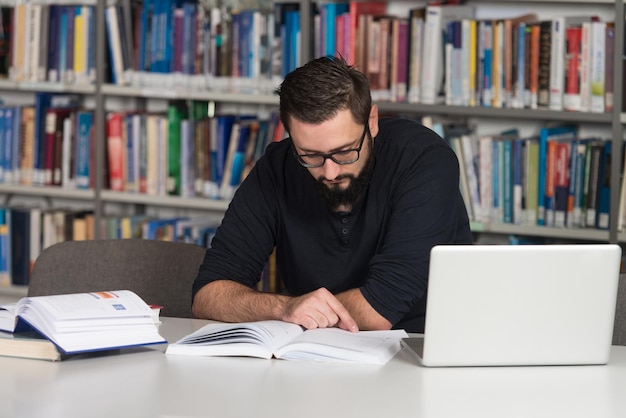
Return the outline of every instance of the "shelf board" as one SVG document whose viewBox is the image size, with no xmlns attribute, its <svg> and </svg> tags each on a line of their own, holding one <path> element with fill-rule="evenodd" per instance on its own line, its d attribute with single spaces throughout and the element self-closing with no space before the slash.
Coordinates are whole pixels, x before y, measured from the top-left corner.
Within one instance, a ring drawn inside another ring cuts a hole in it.
<svg viewBox="0 0 626 418">
<path fill-rule="evenodd" d="M 446 115 L 468 117 L 477 117 L 500 118 L 542 120 L 581 123 L 581 122 L 592 123 L 610 123 L 613 117 L 612 113 L 567 112 L 538 109 L 516 109 L 500 108 L 457 106 L 452 106 L 441 104 L 432 105 L 408 103 L 390 102 L 376 102 L 381 112 L 402 112 L 419 114 L 438 115 Z"/>
<path fill-rule="evenodd" d="M 0 79 L 0 89 L 4 90 L 8 90 L 28 92 L 40 92 L 90 94 L 95 94 L 95 86 L 91 84 L 73 84 L 44 82 L 17 82 L 6 79 Z"/>
<path fill-rule="evenodd" d="M 562 228 L 522 225 L 518 225 L 502 223 L 489 223 L 471 222 L 471 228 L 472 232 L 481 233 L 508 234 L 512 234 L 528 236 L 565 239 L 591 241 L 609 241 L 609 231 L 589 228 Z M 626 233 L 620 237 L 620 241 L 626 242 Z"/>
<path fill-rule="evenodd" d="M 85 190 L 69 189 L 53 186 L 26 186 L 22 185 L 0 184 L 0 194 L 13 194 L 25 196 L 39 196 L 55 198 L 65 198 L 79 200 L 93 200 L 95 197 L 95 192 L 92 190 Z"/>
<path fill-rule="evenodd" d="M 169 99 L 173 100 L 178 99 L 212 101 L 231 103 L 256 104 L 278 105 L 279 101 L 278 96 L 273 94 L 257 94 L 226 92 L 199 90 L 183 88 L 179 89 L 175 88 L 171 89 L 164 88 L 119 86 L 110 84 L 102 85 L 102 90 L 103 94 L 112 96 L 135 97 L 154 98 Z"/>
<path fill-rule="evenodd" d="M 199 209 L 219 212 L 223 212 L 227 209 L 230 202 L 225 200 L 220 200 L 204 198 L 184 198 L 176 196 L 154 196 L 142 194 L 138 194 L 103 190 L 101 193 L 101 199 L 104 203 L 111 202 L 152 205 L 154 206 L 190 209 Z"/>
</svg>

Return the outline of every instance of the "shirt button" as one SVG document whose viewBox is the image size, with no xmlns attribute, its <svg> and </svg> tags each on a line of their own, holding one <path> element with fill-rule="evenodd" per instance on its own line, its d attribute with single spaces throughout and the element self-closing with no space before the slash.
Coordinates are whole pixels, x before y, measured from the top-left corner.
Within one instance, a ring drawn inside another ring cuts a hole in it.
<svg viewBox="0 0 626 418">
<path fill-rule="evenodd" d="M 342 230 L 342 234 L 345 235 L 349 234 L 348 233 L 348 229 L 347 228 L 343 228 Z"/>
<path fill-rule="evenodd" d="M 341 218 L 341 222 L 342 224 L 346 224 L 348 222 L 348 218 L 344 217 L 345 218 Z"/>
</svg>

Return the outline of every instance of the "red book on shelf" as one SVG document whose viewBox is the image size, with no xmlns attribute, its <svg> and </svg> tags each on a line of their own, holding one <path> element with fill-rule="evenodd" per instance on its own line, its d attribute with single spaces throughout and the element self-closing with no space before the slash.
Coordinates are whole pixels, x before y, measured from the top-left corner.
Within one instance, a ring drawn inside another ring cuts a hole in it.
<svg viewBox="0 0 626 418">
<path fill-rule="evenodd" d="M 349 6 L 350 23 L 348 51 L 348 55 L 346 59 L 349 64 L 359 66 L 362 71 L 363 67 L 362 63 L 357 62 L 356 49 L 357 30 L 359 22 L 359 16 L 368 14 L 371 15 L 381 15 L 386 14 L 387 2 L 383 1 L 350 1 Z"/>
<path fill-rule="evenodd" d="M 122 134 L 123 122 L 123 114 L 118 112 L 113 112 L 108 115 L 107 120 L 107 146 L 108 156 L 109 178 L 109 185 L 111 190 L 118 191 L 124 191 L 124 177 L 123 173 L 124 161 L 124 151 Z"/>
</svg>

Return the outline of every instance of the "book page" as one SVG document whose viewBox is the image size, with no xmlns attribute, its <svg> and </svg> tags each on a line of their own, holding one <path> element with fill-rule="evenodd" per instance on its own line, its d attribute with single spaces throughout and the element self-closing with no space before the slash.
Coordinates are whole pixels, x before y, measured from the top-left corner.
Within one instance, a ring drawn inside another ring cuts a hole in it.
<svg viewBox="0 0 626 418">
<path fill-rule="evenodd" d="M 118 291 L 96 292 L 72 294 L 32 297 L 22 299 L 18 304 L 18 315 L 22 315 L 32 309 L 42 313 L 46 312 L 48 316 L 60 321 L 79 319 L 83 322 L 83 326 L 89 326 L 89 319 L 124 318 L 136 316 L 141 317 L 152 316 L 152 311 L 146 303 L 133 292 L 125 290 Z"/>
<path fill-rule="evenodd" d="M 401 348 L 401 339 L 408 337 L 407 333 L 403 330 L 377 331 L 362 331 L 354 333 L 336 328 L 319 329 L 307 330 L 301 335 L 275 352 L 277 358 L 292 360 L 311 360 L 333 362 L 346 362 L 376 364 L 384 364 L 394 356 Z"/>
<path fill-rule="evenodd" d="M 10 304 L 0 305 L 0 330 L 11 332 L 13 332 L 15 324 L 15 316 L 16 306 L 15 302 Z"/>
<path fill-rule="evenodd" d="M 255 322 L 228 324 L 220 323 L 208 324 L 177 342 L 168 346 L 166 354 L 182 354 L 204 356 L 250 356 L 264 358 L 271 358 L 273 353 L 276 348 L 284 345 L 299 335 L 303 332 L 300 326 L 286 322 L 269 320 Z"/>
</svg>

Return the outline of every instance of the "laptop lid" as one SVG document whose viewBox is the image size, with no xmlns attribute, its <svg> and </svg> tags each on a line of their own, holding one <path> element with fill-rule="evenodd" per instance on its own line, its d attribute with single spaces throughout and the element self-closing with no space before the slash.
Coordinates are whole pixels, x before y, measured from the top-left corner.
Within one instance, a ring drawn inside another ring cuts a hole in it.
<svg viewBox="0 0 626 418">
<path fill-rule="evenodd" d="M 604 364 L 608 362 L 612 337 L 622 248 L 612 244 L 587 245 L 449 245 L 435 246 L 431 251 L 426 319 L 423 345 L 422 364 L 426 366 L 483 366 Z"/>
</svg>

